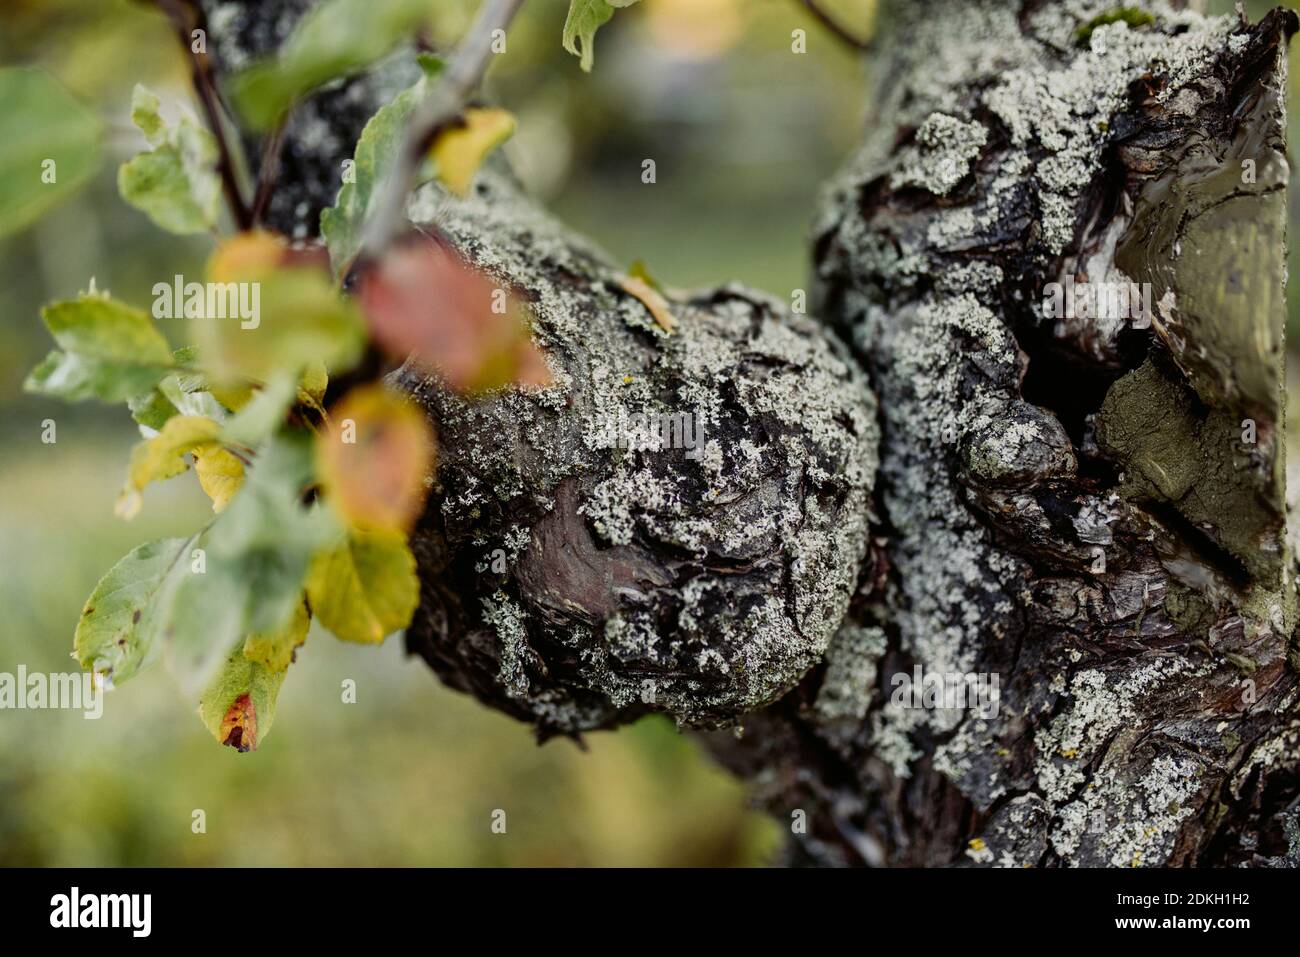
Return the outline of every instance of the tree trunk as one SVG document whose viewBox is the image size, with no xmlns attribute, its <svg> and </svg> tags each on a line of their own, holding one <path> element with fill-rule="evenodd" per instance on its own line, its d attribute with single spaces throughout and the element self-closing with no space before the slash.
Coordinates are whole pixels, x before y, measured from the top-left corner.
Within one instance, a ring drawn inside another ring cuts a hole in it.
<svg viewBox="0 0 1300 957">
<path fill-rule="evenodd" d="M 560 384 L 469 404 L 411 369 L 392 376 L 428 408 L 441 435 L 435 490 L 415 538 L 425 598 L 406 640 L 447 682 L 552 734 L 575 735 L 661 710 L 706 733 L 709 746 L 792 831 L 791 861 L 825 864 L 1014 866 L 1300 865 L 1295 572 L 1285 527 L 1283 390 L 1286 45 L 1296 17 L 1278 10 L 1253 27 L 1144 2 L 1117 8 L 1026 0 L 910 0 L 890 6 L 873 57 L 878 102 L 862 149 L 830 187 L 815 227 L 816 323 L 757 293 L 726 286 L 673 303 L 677 331 L 663 330 L 600 254 L 523 199 L 504 170 L 488 170 L 465 201 L 425 186 L 410 215 L 531 304 L 536 332 Z M 311 231 L 363 121 L 396 82 L 382 71 L 315 98 L 306 109 L 336 133 L 291 144 L 272 206 L 281 229 Z M 243 4 L 212 31 L 223 62 L 273 45 L 306 3 Z M 698 440 L 625 447 L 602 428 L 620 414 L 692 418 Z M 1088 309 L 1096 291 L 1122 294 Z"/>
</svg>

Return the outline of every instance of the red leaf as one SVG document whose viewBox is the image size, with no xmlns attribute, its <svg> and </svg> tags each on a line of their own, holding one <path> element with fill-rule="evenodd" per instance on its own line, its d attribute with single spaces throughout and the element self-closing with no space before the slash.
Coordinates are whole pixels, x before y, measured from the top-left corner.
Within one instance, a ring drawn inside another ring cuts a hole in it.
<svg viewBox="0 0 1300 957">
<path fill-rule="evenodd" d="M 423 237 L 391 248 L 380 261 L 362 270 L 357 293 L 372 335 L 382 348 L 399 357 L 410 356 L 416 363 L 445 377 L 450 386 L 460 391 L 483 391 L 514 383 L 538 386 L 549 384 L 550 376 L 541 352 L 532 343 L 525 308 L 505 285 L 496 283 L 436 242 Z"/>
</svg>

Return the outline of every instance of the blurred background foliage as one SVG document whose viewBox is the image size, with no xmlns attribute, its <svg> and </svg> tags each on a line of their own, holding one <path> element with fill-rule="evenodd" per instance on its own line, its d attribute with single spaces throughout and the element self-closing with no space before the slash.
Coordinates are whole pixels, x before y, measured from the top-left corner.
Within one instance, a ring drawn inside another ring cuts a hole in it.
<svg viewBox="0 0 1300 957">
<path fill-rule="evenodd" d="M 444 688 L 391 637 L 380 649 L 350 646 L 313 631 L 282 691 L 274 732 L 256 753 L 241 755 L 216 745 L 161 667 L 108 696 L 103 719 L 88 722 L 77 712 L 0 710 L 0 865 L 753 865 L 770 860 L 780 840 L 778 825 L 747 808 L 742 788 L 661 718 L 587 738 L 587 753 L 564 740 L 537 747 L 527 728 Z M 520 125 L 505 151 L 534 192 L 623 264 L 643 259 L 660 282 L 686 287 L 736 278 L 784 297 L 807 282 L 808 229 L 818 188 L 856 145 L 869 92 L 856 57 L 792 0 L 643 0 L 601 29 L 590 76 L 559 45 L 565 2 L 535 0 L 526 5 L 489 77 L 490 95 L 516 114 Z M 37 317 L 42 303 L 74 295 L 91 281 L 130 303 L 147 305 L 154 282 L 200 271 L 210 243 L 166 235 L 117 197 L 115 168 L 143 144 L 127 118 L 131 88 L 142 81 L 170 100 L 190 103 L 187 65 L 164 19 L 147 4 L 121 0 L 4 0 L 0 5 L 0 64 L 41 64 L 105 119 L 108 161 L 89 186 L 0 249 L 0 672 L 69 670 L 72 632 L 85 599 L 100 576 L 136 543 L 194 528 L 209 506 L 192 480 L 151 489 L 142 516 L 127 525 L 111 509 L 137 429 L 122 408 L 62 405 L 21 394 L 21 381 L 51 345 Z M 845 27 L 864 37 L 874 28 L 875 0 L 824 0 Z M 453 43 L 474 9 L 474 0 L 445 0 L 436 40 Z M 489 816 L 497 807 L 508 811 L 508 834 L 492 835 Z M 807 30 L 808 53 L 792 55 L 789 38 L 796 27 Z M 56 445 L 38 440 L 45 417 L 59 424 Z M 657 184 L 641 184 L 641 160 L 656 159 Z M 357 704 L 340 703 L 345 678 L 357 681 Z M 190 832 L 195 808 L 206 812 L 207 833 Z M 1211 10 L 1226 13 L 1231 0 L 1213 0 Z M 1271 4 L 1250 2 L 1253 18 Z"/>
</svg>

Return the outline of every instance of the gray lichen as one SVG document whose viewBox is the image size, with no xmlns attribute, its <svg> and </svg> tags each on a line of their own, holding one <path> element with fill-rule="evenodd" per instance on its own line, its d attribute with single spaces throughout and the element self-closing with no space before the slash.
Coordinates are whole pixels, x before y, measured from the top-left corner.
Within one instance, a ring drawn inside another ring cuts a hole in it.
<svg viewBox="0 0 1300 957">
<path fill-rule="evenodd" d="M 917 131 L 915 145 L 905 150 L 901 160 L 901 167 L 891 174 L 890 184 L 895 189 L 905 186 L 917 186 L 940 196 L 947 194 L 969 173 L 971 162 L 977 157 L 987 141 L 987 130 L 978 123 L 967 123 L 945 114 L 936 112 L 928 116 Z"/>
<path fill-rule="evenodd" d="M 1142 188 L 1168 171 L 1166 192 L 1190 181 L 1182 157 L 1228 157 L 1239 176 L 1242 142 L 1256 142 L 1273 178 L 1239 196 L 1275 209 L 1278 42 L 1295 24 L 1280 14 L 1253 32 L 1234 17 L 1207 19 L 1157 3 L 1138 4 L 1139 18 L 1107 17 L 1104 3 L 929 2 L 895 4 L 888 17 L 896 32 L 879 67 L 887 91 L 860 152 L 828 188 L 817 224 L 819 300 L 869 368 L 882 414 L 880 501 L 888 535 L 889 582 L 858 610 L 859 623 L 883 628 L 889 647 L 869 657 L 880 687 L 898 672 L 993 674 L 1003 679 L 997 715 L 902 706 L 877 690 L 855 734 L 817 707 L 801 712 L 796 731 L 825 742 L 855 768 L 850 788 L 870 798 L 858 827 L 887 844 L 901 827 L 909 836 L 891 857 L 907 863 L 1156 865 L 1203 854 L 1219 817 L 1206 802 L 1227 775 L 1240 742 L 1215 730 L 1227 715 L 1236 733 L 1258 743 L 1274 732 L 1272 720 L 1241 710 L 1242 676 L 1276 709 L 1296 680 L 1283 663 L 1294 614 L 1281 529 L 1273 407 L 1260 414 L 1262 439 L 1243 449 L 1239 405 L 1217 401 L 1229 392 L 1199 385 L 1218 369 L 1199 364 L 1193 321 L 1179 323 L 1177 275 L 1156 290 L 1154 316 L 1043 316 L 1046 283 L 1149 280 L 1123 252 L 1179 212 Z M 1281 388 L 1273 349 L 1235 348 L 1222 318 L 1202 310 L 1208 356 L 1237 356 L 1249 396 Z M 981 823 L 964 835 L 938 812 L 921 824 L 911 815 L 953 788 Z M 1283 271 L 1262 267 L 1232 273 L 1273 302 Z M 1133 371 L 1149 353 L 1173 372 Z M 1203 303 L 1217 273 L 1212 268 L 1196 282 Z M 1262 321 L 1274 340 L 1281 318 L 1271 313 Z M 1256 814 L 1245 801 L 1232 814 Z"/>
<path fill-rule="evenodd" d="M 862 626 L 849 622 L 842 627 L 833 640 L 826 654 L 826 670 L 814 705 L 821 719 L 831 722 L 849 719 L 860 721 L 866 716 L 874 694 L 879 660 L 886 648 L 886 637 L 879 628 Z"/>
<path fill-rule="evenodd" d="M 602 255 L 525 201 L 503 172 L 487 170 L 468 199 L 452 199 L 431 184 L 411 202 L 411 218 L 436 228 L 468 261 L 530 304 L 534 336 L 552 369 L 555 385 L 539 390 L 512 389 L 484 399 L 462 399 L 412 367 L 395 379 L 427 407 L 439 433 L 439 471 L 428 515 L 413 539 L 423 575 L 451 594 L 427 597 L 408 638 L 449 680 L 538 725 L 544 733 L 577 732 L 659 709 L 692 726 L 718 726 L 777 699 L 820 660 L 846 611 L 864 551 L 878 440 L 874 403 L 864 378 L 845 349 L 813 323 L 768 297 L 733 286 L 697 293 L 673 306 L 680 327 L 671 335 L 658 327 Z M 664 447 L 664 441 L 608 441 L 611 426 L 685 416 L 692 419 L 696 448 Z M 503 576 L 484 572 L 486 555 L 499 548 L 511 556 Z"/>
</svg>

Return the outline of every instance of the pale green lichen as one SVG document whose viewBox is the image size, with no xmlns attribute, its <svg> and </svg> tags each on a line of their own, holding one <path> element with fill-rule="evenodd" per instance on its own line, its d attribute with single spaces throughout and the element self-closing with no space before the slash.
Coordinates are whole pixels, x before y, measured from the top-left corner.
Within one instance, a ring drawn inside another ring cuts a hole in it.
<svg viewBox="0 0 1300 957">
<path fill-rule="evenodd" d="M 916 186 L 940 196 L 946 195 L 970 172 L 971 164 L 987 141 L 987 130 L 977 122 L 967 123 L 948 115 L 937 112 L 928 116 L 917 131 L 915 144 L 903 152 L 900 167 L 890 175 L 891 187 Z"/>
</svg>

